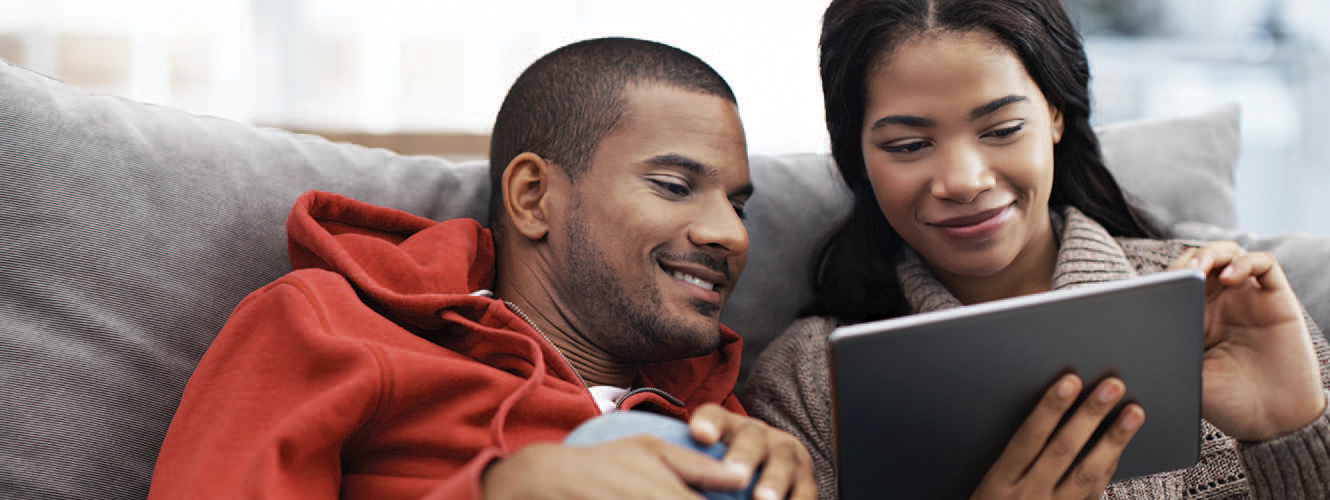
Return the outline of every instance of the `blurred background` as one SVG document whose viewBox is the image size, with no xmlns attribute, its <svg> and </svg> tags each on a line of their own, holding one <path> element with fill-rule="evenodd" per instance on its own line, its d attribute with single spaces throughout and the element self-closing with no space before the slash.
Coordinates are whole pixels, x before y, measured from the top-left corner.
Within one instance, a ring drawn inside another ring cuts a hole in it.
<svg viewBox="0 0 1330 500">
<path fill-rule="evenodd" d="M 752 153 L 828 152 L 817 69 L 817 42 L 824 1 L 686 0 L 651 2 L 632 0 L 374 0 L 3 0 L 0 10 L 0 57 L 95 93 L 107 93 L 266 126 L 278 126 L 405 152 L 472 158 L 486 155 L 489 126 L 509 85 L 528 64 L 550 50 L 582 38 L 616 35 L 653 39 L 681 47 L 707 60 L 729 80 L 739 99 Z M 1330 3 L 1323 0 L 1065 0 L 1084 36 L 1091 61 L 1096 125 L 1196 113 L 1233 101 L 1242 105 L 1242 155 L 1237 174 L 1240 225 L 1265 236 L 1291 231 L 1330 232 L 1330 97 Z"/>
</svg>

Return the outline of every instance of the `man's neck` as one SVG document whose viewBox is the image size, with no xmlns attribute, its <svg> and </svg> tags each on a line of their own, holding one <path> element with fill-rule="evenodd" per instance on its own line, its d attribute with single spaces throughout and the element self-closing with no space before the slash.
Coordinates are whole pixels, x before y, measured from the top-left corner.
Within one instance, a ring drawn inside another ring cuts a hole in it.
<svg viewBox="0 0 1330 500">
<path fill-rule="evenodd" d="M 527 321 L 549 342 L 554 346 L 587 386 L 604 385 L 627 388 L 636 380 L 640 366 L 617 358 L 596 346 L 584 332 L 589 325 L 580 324 L 568 308 L 558 301 L 556 288 L 536 277 L 546 273 L 536 273 L 531 269 L 518 264 L 517 269 L 508 269 L 496 274 L 495 289 L 496 298 L 503 300 L 520 316 Z"/>
</svg>

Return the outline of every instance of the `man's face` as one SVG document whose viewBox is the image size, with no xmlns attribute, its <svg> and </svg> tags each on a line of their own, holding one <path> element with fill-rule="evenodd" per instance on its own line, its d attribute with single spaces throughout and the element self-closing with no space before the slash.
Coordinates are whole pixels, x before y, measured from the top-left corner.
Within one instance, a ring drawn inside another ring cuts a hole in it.
<svg viewBox="0 0 1330 500">
<path fill-rule="evenodd" d="M 602 140 L 588 169 L 572 186 L 567 208 L 548 233 L 561 278 L 555 281 L 563 301 L 589 341 L 620 359 L 645 362 L 696 356 L 714 351 L 720 343 L 718 314 L 746 263 L 748 240 L 741 213 L 751 191 L 745 138 L 735 105 L 722 98 L 655 85 L 626 88 L 627 112 L 621 126 Z"/>
</svg>

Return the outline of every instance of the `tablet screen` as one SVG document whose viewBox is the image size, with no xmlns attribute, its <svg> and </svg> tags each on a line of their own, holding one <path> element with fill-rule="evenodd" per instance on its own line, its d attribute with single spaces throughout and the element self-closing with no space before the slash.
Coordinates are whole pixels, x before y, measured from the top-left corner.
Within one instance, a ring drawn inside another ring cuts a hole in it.
<svg viewBox="0 0 1330 500">
<path fill-rule="evenodd" d="M 1199 271 L 1187 270 L 1051 292 L 838 328 L 829 338 L 833 415 L 842 499 L 879 498 L 884 492 L 900 498 L 968 498 L 1045 390 L 1061 375 L 1072 371 L 1082 378 L 1087 391 L 1109 374 L 1122 378 L 1128 390 L 1124 401 L 1136 401 L 1145 409 L 1147 420 L 1123 452 L 1114 480 L 1189 467 L 1198 459 L 1200 434 L 1201 360 L 1203 349 L 1204 277 Z"/>
</svg>

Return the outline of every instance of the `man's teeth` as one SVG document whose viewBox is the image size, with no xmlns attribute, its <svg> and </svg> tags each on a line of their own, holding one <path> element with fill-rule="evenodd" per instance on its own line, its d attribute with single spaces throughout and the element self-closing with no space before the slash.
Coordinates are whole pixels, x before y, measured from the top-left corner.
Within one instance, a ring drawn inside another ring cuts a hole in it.
<svg viewBox="0 0 1330 500">
<path fill-rule="evenodd" d="M 700 287 L 709 290 L 714 290 L 715 284 L 701 279 L 697 277 L 676 271 L 672 273 L 672 277 Z"/>
</svg>

